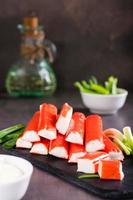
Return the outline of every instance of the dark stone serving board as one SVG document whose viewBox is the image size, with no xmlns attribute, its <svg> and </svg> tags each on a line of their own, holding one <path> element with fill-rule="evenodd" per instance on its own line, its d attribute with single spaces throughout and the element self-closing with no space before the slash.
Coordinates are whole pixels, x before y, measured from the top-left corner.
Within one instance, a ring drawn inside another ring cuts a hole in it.
<svg viewBox="0 0 133 200">
<path fill-rule="evenodd" d="M 75 164 L 71 164 L 67 163 L 67 160 L 59 159 L 52 156 L 47 155 L 49 156 L 35 155 L 31 154 L 26 150 L 18 149 L 6 150 L 1 147 L 0 148 L 0 152 L 17 156 L 20 156 L 30 161 L 35 166 L 41 169 L 59 177 L 74 185 L 79 187 L 102 198 L 109 199 L 133 199 L 133 158 L 131 157 L 126 158 L 123 164 L 123 168 L 125 176 L 124 180 L 122 181 L 115 181 L 101 180 L 97 178 L 93 179 L 78 179 L 78 176 L 81 174 L 76 172 L 77 167 Z"/>
</svg>

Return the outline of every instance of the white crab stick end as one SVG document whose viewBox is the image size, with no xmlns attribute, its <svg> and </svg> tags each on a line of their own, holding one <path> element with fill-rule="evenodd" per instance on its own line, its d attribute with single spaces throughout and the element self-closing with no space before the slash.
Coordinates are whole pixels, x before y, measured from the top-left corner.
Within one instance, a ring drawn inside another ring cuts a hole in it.
<svg viewBox="0 0 133 200">
<path fill-rule="evenodd" d="M 50 154 L 57 157 L 67 159 L 68 158 L 68 154 L 65 148 L 63 147 L 57 147 L 53 148 L 50 152 L 49 150 L 49 154 Z"/>
<path fill-rule="evenodd" d="M 78 159 L 77 165 L 78 163 L 78 167 L 77 171 L 79 172 L 90 173 L 96 173 L 97 171 L 97 166 L 100 160 L 103 159 L 108 158 L 108 154 L 107 154 L 103 152 L 97 152 L 93 153 L 86 153 L 86 155 Z"/>
<path fill-rule="evenodd" d="M 79 158 L 85 155 L 86 154 L 85 149 L 86 148 L 82 145 L 78 144 L 70 143 L 69 148 L 69 158 L 68 162 L 71 163 L 77 163 L 78 158 Z"/>
<path fill-rule="evenodd" d="M 83 139 L 79 133 L 77 132 L 72 132 L 67 136 L 66 141 L 73 143 L 79 144 L 83 144 Z"/>
<path fill-rule="evenodd" d="M 32 147 L 30 151 L 30 153 L 36 154 L 47 155 L 48 153 L 48 149 L 44 144 L 40 143 L 35 143 Z"/>
<path fill-rule="evenodd" d="M 22 139 L 27 141 L 32 142 L 40 141 L 40 137 L 39 136 L 36 132 L 37 131 L 27 131 L 22 135 Z"/>
<path fill-rule="evenodd" d="M 17 149 L 18 148 L 22 148 L 31 149 L 32 145 L 32 143 L 28 141 L 23 140 L 22 138 L 18 138 L 16 144 Z"/>
<path fill-rule="evenodd" d="M 66 103 L 65 103 L 62 108 L 61 112 L 58 119 L 56 123 L 56 127 L 59 132 L 60 133 L 64 135 L 65 135 L 68 129 L 70 122 L 70 121 L 72 117 L 73 108 Z"/>
<path fill-rule="evenodd" d="M 77 163 L 78 159 L 86 154 L 86 152 L 79 152 L 77 153 L 73 153 L 69 160 L 67 161 L 70 163 Z"/>
<path fill-rule="evenodd" d="M 78 167 L 77 171 L 79 172 L 90 173 L 95 173 L 95 165 L 92 163 L 94 162 L 92 162 L 87 159 L 78 159 Z"/>
<path fill-rule="evenodd" d="M 86 151 L 89 152 L 93 152 L 104 149 L 104 145 L 102 139 L 101 141 L 99 140 L 93 140 L 89 142 L 86 144 Z"/>
<path fill-rule="evenodd" d="M 57 135 L 56 130 L 55 129 L 51 130 L 43 129 L 39 131 L 38 134 L 40 136 L 47 139 L 51 140 L 56 139 Z"/>
<path fill-rule="evenodd" d="M 50 141 L 49 150 L 49 154 L 50 154 L 57 157 L 67 159 L 68 157 L 68 144 L 65 140 L 65 139 L 64 135 L 58 133 L 57 136 L 58 137 L 54 140 L 52 140 Z"/>
<path fill-rule="evenodd" d="M 109 152 L 109 158 L 112 160 L 119 160 L 123 161 L 124 160 L 124 156 L 122 152 L 117 152 L 111 151 L 113 152 Z"/>
</svg>

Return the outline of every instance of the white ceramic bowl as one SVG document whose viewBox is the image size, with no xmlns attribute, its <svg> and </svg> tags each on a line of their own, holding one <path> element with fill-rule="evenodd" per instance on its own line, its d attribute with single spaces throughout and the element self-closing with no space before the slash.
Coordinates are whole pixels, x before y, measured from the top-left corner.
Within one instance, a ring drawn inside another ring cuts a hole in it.
<svg viewBox="0 0 133 200">
<path fill-rule="evenodd" d="M 122 108 L 125 103 L 128 94 L 127 90 L 119 88 L 118 90 L 118 94 L 114 95 L 107 95 L 95 94 L 85 93 L 81 92 L 81 97 L 85 106 L 90 109 L 90 110 L 92 113 L 105 114 L 113 114 L 117 112 L 120 108 Z"/>
<path fill-rule="evenodd" d="M 7 155 L 1 154 L 0 156 L 0 160 L 8 163 L 9 164 L 13 165 L 19 169 L 23 171 L 23 175 L 14 180 L 10 181 L 11 182 L 6 182 L 0 183 L 0 200 L 18 200 L 22 199 L 22 198 L 25 194 L 28 187 L 33 170 L 33 168 L 32 164 L 28 161 L 22 158 L 14 156 Z M 3 172 L 4 174 L 4 171 Z"/>
</svg>

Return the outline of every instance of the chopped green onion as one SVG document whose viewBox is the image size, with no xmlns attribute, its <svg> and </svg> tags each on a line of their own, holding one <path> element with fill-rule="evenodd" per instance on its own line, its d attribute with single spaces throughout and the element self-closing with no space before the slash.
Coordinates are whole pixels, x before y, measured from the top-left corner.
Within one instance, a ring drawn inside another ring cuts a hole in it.
<svg viewBox="0 0 133 200">
<path fill-rule="evenodd" d="M 8 149 L 12 149 L 16 144 L 17 139 L 13 139 L 9 140 L 2 145 L 3 148 Z"/>
<path fill-rule="evenodd" d="M 88 82 L 84 80 L 81 82 L 84 88 L 89 89 L 90 89 L 90 85 L 87 83 Z"/>
<path fill-rule="evenodd" d="M 130 127 L 124 127 L 123 130 L 124 135 L 126 138 L 126 144 L 131 148 L 133 148 L 133 137 L 132 132 Z"/>
<path fill-rule="evenodd" d="M 105 82 L 106 88 L 111 92 L 109 93 L 114 95 L 117 94 L 117 87 L 118 79 L 112 76 L 109 77 L 107 82 Z"/>
<path fill-rule="evenodd" d="M 91 90 L 84 88 L 80 82 L 75 82 L 74 85 L 76 87 L 81 91 L 79 92 L 89 93 L 93 93 L 94 95 L 95 92 Z"/>
<path fill-rule="evenodd" d="M 97 93 L 104 94 L 109 94 L 109 91 L 101 85 L 95 84 L 91 84 L 91 89 L 97 92 Z"/>
<path fill-rule="evenodd" d="M 3 148 L 9 149 L 13 148 L 16 144 L 16 142 L 20 135 L 23 133 L 24 129 L 25 128 L 22 128 L 18 130 L 12 133 L 11 133 L 0 139 L 0 143 L 2 143 Z"/>
<path fill-rule="evenodd" d="M 81 179 L 92 178 L 99 178 L 99 175 L 97 174 L 83 174 L 85 175 L 81 175 L 77 178 Z"/>
<path fill-rule="evenodd" d="M 104 84 L 100 85 L 97 80 L 96 77 L 92 76 L 91 77 L 88 81 L 88 82 L 84 80 L 80 82 L 78 82 L 78 81 L 74 83 L 74 86 L 78 88 L 81 92 L 91 93 L 100 94 L 110 94 L 114 95 L 118 93 L 117 85 L 118 81 L 118 79 L 116 77 L 110 76 L 107 81 L 104 82 Z"/>
<path fill-rule="evenodd" d="M 91 79 L 90 79 L 94 84 L 98 84 L 98 82 L 95 76 L 91 76 Z"/>
<path fill-rule="evenodd" d="M 128 147 L 121 141 L 117 138 L 116 137 L 113 141 L 117 144 L 118 144 L 118 145 L 121 149 L 121 150 L 125 152 L 126 155 L 130 155 L 130 154 L 132 150 L 132 149 Z"/>
<path fill-rule="evenodd" d="M 7 128 L 0 131 L 0 139 L 1 139 L 7 135 L 20 129 L 24 128 L 24 125 L 20 124 L 18 124 Z"/>
</svg>

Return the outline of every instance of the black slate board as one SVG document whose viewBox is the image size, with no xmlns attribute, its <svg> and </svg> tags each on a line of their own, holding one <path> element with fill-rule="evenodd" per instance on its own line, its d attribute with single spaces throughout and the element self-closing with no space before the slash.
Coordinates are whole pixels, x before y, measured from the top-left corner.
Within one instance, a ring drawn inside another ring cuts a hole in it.
<svg viewBox="0 0 133 200">
<path fill-rule="evenodd" d="M 67 181 L 68 182 L 73 184 L 87 191 L 102 198 L 109 199 L 133 199 L 133 158 L 131 157 L 126 158 L 123 164 L 124 171 L 125 177 L 123 181 L 107 181 L 98 179 L 78 179 L 78 177 L 80 173 L 77 173 L 76 170 L 77 166 L 74 164 L 68 164 L 66 160 L 59 159 L 49 155 L 47 156 L 38 155 L 34 155 L 30 154 L 27 150 L 18 149 L 6 150 L 1 147 L 0 148 L 0 152 L 22 157 L 30 161 L 35 166 L 41 169 L 59 177 Z"/>
</svg>

